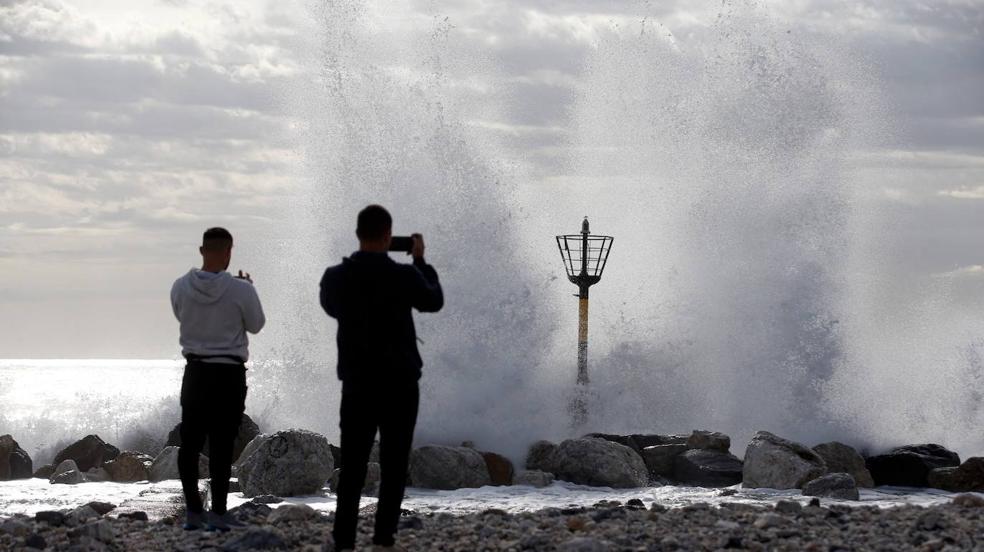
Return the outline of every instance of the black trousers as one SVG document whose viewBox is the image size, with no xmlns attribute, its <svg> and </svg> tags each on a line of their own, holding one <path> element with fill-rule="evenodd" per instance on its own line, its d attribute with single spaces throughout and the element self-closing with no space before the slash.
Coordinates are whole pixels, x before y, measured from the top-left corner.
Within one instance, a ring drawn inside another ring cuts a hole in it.
<svg viewBox="0 0 984 552">
<path fill-rule="evenodd" d="M 406 484 L 408 462 L 419 405 L 419 389 L 417 381 L 395 385 L 377 386 L 343 384 L 340 418 L 341 438 L 341 470 L 337 493 L 337 504 L 333 534 L 337 549 L 354 548 L 360 498 L 367 471 L 367 465 L 377 430 L 380 436 L 380 463 L 381 475 L 373 541 L 376 545 L 393 546 Z"/>
<path fill-rule="evenodd" d="M 241 364 L 208 363 L 190 360 L 185 367 L 181 391 L 182 418 L 180 428 L 181 444 L 178 456 L 178 466 L 188 511 L 199 513 L 203 511 L 203 505 L 198 492 L 198 459 L 207 437 L 209 444 L 208 454 L 212 496 L 212 511 L 221 514 L 225 513 L 231 470 L 233 447 L 245 408 L 246 387 L 245 366 Z"/>
</svg>

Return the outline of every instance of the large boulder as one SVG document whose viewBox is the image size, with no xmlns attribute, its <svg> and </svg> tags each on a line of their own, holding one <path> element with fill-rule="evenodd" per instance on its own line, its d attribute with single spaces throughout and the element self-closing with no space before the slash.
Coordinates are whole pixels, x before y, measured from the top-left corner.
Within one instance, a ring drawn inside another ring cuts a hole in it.
<svg viewBox="0 0 984 552">
<path fill-rule="evenodd" d="M 178 459 L 179 447 L 173 446 L 169 446 L 164 448 L 152 462 L 148 471 L 149 481 L 156 482 L 167 480 L 180 479 L 180 475 L 178 465 Z M 199 479 L 209 478 L 208 458 L 200 453 L 198 466 L 199 470 Z"/>
<path fill-rule="evenodd" d="M 641 457 L 631 448 L 613 441 L 596 438 L 568 439 L 552 450 L 541 470 L 554 474 L 558 479 L 586 485 L 620 488 L 634 488 L 646 486 L 649 480 L 648 471 Z"/>
<path fill-rule="evenodd" d="M 153 463 L 154 458 L 142 453 L 133 451 L 124 451 L 114 459 L 103 464 L 103 467 L 106 471 L 110 479 L 115 482 L 132 482 L 149 480 L 150 469 Z"/>
<path fill-rule="evenodd" d="M 769 432 L 759 431 L 753 437 L 746 449 L 743 470 L 743 487 L 748 488 L 762 488 L 785 489 L 801 488 L 804 484 L 825 474 L 828 471 L 823 459 L 814 451 L 800 444 L 779 437 Z"/>
<path fill-rule="evenodd" d="M 492 485 L 501 486 L 505 486 L 512 485 L 515 472 L 514 464 L 507 458 L 499 454 L 491 452 L 481 452 L 489 473 Z"/>
<path fill-rule="evenodd" d="M 652 478 L 661 477 L 671 477 L 673 472 L 674 460 L 677 456 L 689 450 L 686 444 L 665 444 L 645 447 L 641 453 L 644 462 Z"/>
<path fill-rule="evenodd" d="M 687 438 L 686 445 L 688 449 L 697 449 L 708 450 L 729 453 L 731 441 L 729 436 L 723 433 L 700 430 L 694 430 L 691 435 Z"/>
<path fill-rule="evenodd" d="M 33 462 L 27 452 L 23 450 L 10 434 L 0 436 L 0 481 L 31 478 L 33 471 Z"/>
<path fill-rule="evenodd" d="M 934 468 L 928 475 L 928 486 L 954 492 L 984 492 L 984 457 L 970 457 L 957 467 Z"/>
<path fill-rule="evenodd" d="M 328 441 L 324 436 L 313 432 L 297 429 L 289 429 L 264 436 L 248 457 L 241 461 L 238 468 L 238 477 L 244 496 L 250 497 L 269 494 L 279 496 L 297 496 L 317 494 L 322 490 L 333 471 L 334 465 Z"/>
<path fill-rule="evenodd" d="M 471 448 L 436 445 L 425 445 L 412 451 L 410 458 L 410 477 L 415 487 L 446 490 L 465 488 L 475 488 L 493 484 L 486 462 L 481 453 Z"/>
<path fill-rule="evenodd" d="M 738 484 L 742 482 L 743 470 L 742 461 L 730 453 L 707 449 L 690 449 L 674 457 L 672 475 L 673 479 L 680 483 L 704 487 L 724 487 Z"/>
<path fill-rule="evenodd" d="M 94 468 L 99 468 L 105 462 L 115 459 L 120 453 L 118 448 L 105 442 L 96 435 L 88 435 L 59 452 L 53 462 L 56 466 L 65 460 L 70 459 L 75 462 L 79 470 L 84 472 Z"/>
<path fill-rule="evenodd" d="M 48 481 L 52 484 L 68 484 L 72 485 L 86 482 L 86 478 L 79 468 L 74 460 L 67 459 L 60 462 L 54 470 L 52 475 Z"/>
<path fill-rule="evenodd" d="M 241 457 L 247 445 L 260 434 L 258 425 L 247 415 L 243 414 L 242 418 L 233 447 L 233 459 L 234 463 Z M 180 428 L 181 424 L 179 423 L 169 432 L 165 446 L 181 446 Z M 209 442 L 206 438 L 202 452 L 207 455 L 209 451 Z"/>
<path fill-rule="evenodd" d="M 870 457 L 866 460 L 866 465 L 873 478 L 875 485 L 885 485 L 919 487 L 929 487 L 928 476 L 933 469 L 960 466 L 960 460 L 957 454 L 940 445 L 935 444 L 903 445 L 891 450 L 887 453 Z"/>
<path fill-rule="evenodd" d="M 525 463 L 525 468 L 529 470 L 548 471 L 547 468 L 551 456 L 558 446 L 550 441 L 540 440 L 535 442 L 530 446 Z"/>
<path fill-rule="evenodd" d="M 874 487 L 874 482 L 870 473 L 865 464 L 864 458 L 851 446 L 838 442 L 829 442 L 818 445 L 812 448 L 825 461 L 829 473 L 846 473 L 851 475 L 858 487 L 869 488 Z"/>
<path fill-rule="evenodd" d="M 807 496 L 824 497 L 855 501 L 859 500 L 859 491 L 853 476 L 847 473 L 831 473 L 808 482 L 803 487 L 803 495 Z"/>
</svg>

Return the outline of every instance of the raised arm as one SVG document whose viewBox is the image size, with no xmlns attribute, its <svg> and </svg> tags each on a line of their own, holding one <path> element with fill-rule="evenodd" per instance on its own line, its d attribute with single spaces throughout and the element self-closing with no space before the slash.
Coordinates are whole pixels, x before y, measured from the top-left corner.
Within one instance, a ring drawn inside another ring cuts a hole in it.
<svg viewBox="0 0 984 552">
<path fill-rule="evenodd" d="M 443 292 L 435 269 L 421 258 L 415 258 L 410 271 L 411 279 L 411 305 L 421 312 L 437 312 L 442 308 L 444 303 Z"/>
</svg>

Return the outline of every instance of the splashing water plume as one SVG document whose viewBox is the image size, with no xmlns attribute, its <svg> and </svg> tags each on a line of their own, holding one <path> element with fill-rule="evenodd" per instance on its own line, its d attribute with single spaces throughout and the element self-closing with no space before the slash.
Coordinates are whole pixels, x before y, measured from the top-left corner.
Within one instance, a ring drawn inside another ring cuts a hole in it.
<svg viewBox="0 0 984 552">
<path fill-rule="evenodd" d="M 531 440 L 570 435 L 566 406 L 574 385 L 576 311 L 551 236 L 573 231 L 583 215 L 590 214 L 593 229 L 617 237 L 604 279 L 592 291 L 590 431 L 671 432 L 707 427 L 732 434 L 738 453 L 754 430 L 765 429 L 810 443 L 836 438 L 860 445 L 886 445 L 907 438 L 932 440 L 930 425 L 958 418 L 949 413 L 904 426 L 892 413 L 876 412 L 854 386 L 886 371 L 872 351 L 891 349 L 891 338 L 872 330 L 870 312 L 858 312 L 875 293 L 866 282 L 879 280 L 864 235 L 874 218 L 858 211 L 853 154 L 877 146 L 888 125 L 871 67 L 843 49 L 807 34 L 792 34 L 755 6 L 726 7 L 713 25 L 679 41 L 650 19 L 602 32 L 587 62 L 572 110 L 572 158 L 567 176 L 539 185 L 522 184 L 522 169 L 505 165 L 510 149 L 469 123 L 496 117 L 483 85 L 466 75 L 496 75 L 496 66 L 460 38 L 445 18 L 407 26 L 398 8 L 336 1 L 317 8 L 310 36 L 320 41 L 306 62 L 316 78 L 291 94 L 305 159 L 291 219 L 296 238 L 283 246 L 295 263 L 276 304 L 289 318 L 275 342 L 291 344 L 266 354 L 281 359 L 255 377 L 272 418 L 336 435 L 338 384 L 334 377 L 333 325 L 316 306 L 316 283 L 323 268 L 353 251 L 355 213 L 367 203 L 382 203 L 394 213 L 396 235 L 422 231 L 445 288 L 446 310 L 418 317 L 425 367 L 417 442 L 455 443 L 464 439 L 520 457 Z M 962 413 L 961 429 L 982 423 L 980 409 Z M 914 388 L 898 382 L 892 393 L 912 392 Z M 877 404 L 905 409 L 896 399 Z"/>
</svg>

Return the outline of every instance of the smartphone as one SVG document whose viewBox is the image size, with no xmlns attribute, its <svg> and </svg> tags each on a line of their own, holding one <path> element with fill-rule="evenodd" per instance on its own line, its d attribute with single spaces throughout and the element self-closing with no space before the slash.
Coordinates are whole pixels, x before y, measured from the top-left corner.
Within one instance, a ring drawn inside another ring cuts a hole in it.
<svg viewBox="0 0 984 552">
<path fill-rule="evenodd" d="M 393 236 L 389 249 L 391 251 L 410 252 L 413 247 L 413 238 L 408 236 Z"/>
</svg>

